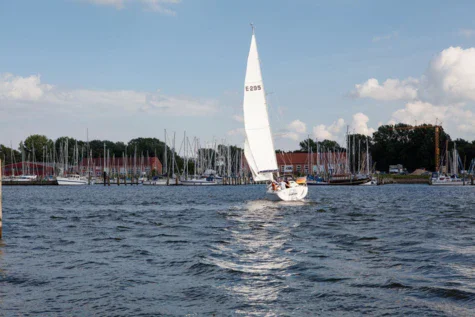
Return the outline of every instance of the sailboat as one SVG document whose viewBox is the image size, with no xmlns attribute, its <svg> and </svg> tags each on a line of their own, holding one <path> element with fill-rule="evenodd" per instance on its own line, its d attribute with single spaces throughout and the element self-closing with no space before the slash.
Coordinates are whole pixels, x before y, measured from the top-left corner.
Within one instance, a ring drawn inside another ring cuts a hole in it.
<svg viewBox="0 0 475 317">
<path fill-rule="evenodd" d="M 246 137 L 244 147 L 244 154 L 253 176 L 254 181 L 267 181 L 267 186 L 266 197 L 271 200 L 292 201 L 304 199 L 308 192 L 306 181 L 288 181 L 286 186 L 277 186 L 274 182 L 274 173 L 278 174 L 278 169 L 275 151 L 271 131 L 267 108 L 266 98 L 261 71 L 254 29 L 252 25 L 252 36 L 246 71 L 244 90 L 244 100 L 243 104 L 244 122 Z"/>
<path fill-rule="evenodd" d="M 454 142 L 454 147 L 453 149 L 451 166 L 452 174 L 451 176 L 442 174 L 441 172 L 434 172 L 430 181 L 430 185 L 441 186 L 461 186 L 468 185 L 468 181 L 465 179 L 465 175 L 463 175 L 463 178 L 459 178 L 458 173 L 459 175 L 459 165 L 460 157 L 456 149 L 456 145 Z M 447 163 L 446 171 L 448 174 L 449 168 L 448 166 L 450 160 L 449 158 L 448 151 L 446 148 L 446 157 Z"/>
</svg>

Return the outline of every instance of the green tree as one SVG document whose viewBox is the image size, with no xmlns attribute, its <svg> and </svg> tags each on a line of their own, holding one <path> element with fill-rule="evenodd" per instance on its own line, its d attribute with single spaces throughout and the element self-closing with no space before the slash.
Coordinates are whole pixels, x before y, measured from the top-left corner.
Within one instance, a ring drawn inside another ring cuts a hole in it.
<svg viewBox="0 0 475 317">
<path fill-rule="evenodd" d="M 377 131 L 373 135 L 373 145 L 371 149 L 372 156 L 377 168 L 382 171 L 388 171 L 389 165 L 402 164 L 409 170 L 413 170 L 419 168 L 426 168 L 430 170 L 435 170 L 435 126 L 426 124 L 415 127 L 400 123 L 395 125 L 384 125 L 379 127 Z M 439 138 L 440 144 L 444 144 L 451 137 L 440 127 Z"/>
<path fill-rule="evenodd" d="M 301 149 L 295 152 L 308 152 L 310 148 L 313 153 L 317 153 L 317 143 L 318 145 L 318 149 L 321 151 L 339 151 L 344 150 L 336 141 L 330 140 L 324 139 L 326 140 L 315 142 L 314 140 L 310 139 L 305 139 L 299 143 L 300 148 Z"/>
<path fill-rule="evenodd" d="M 20 152 L 0 144 L 0 157 L 2 160 L 2 164 L 4 165 L 16 163 L 21 162 L 21 154 Z"/>
<path fill-rule="evenodd" d="M 52 140 L 48 139 L 46 136 L 42 135 L 34 134 L 36 135 L 31 135 L 25 139 L 24 143 L 20 143 L 20 152 L 22 147 L 27 154 L 26 158 L 32 161 L 42 161 L 44 156 L 46 159 L 48 151 L 46 150 L 54 148 L 54 144 Z"/>
</svg>

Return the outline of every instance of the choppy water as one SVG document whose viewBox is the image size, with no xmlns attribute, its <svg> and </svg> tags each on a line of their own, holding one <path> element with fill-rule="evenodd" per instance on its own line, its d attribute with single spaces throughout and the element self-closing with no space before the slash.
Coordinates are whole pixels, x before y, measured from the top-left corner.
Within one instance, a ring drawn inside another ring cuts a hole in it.
<svg viewBox="0 0 475 317">
<path fill-rule="evenodd" d="M 373 187 L 311 187 L 306 203 L 273 203 L 262 200 L 264 188 L 260 186 L 198 188 L 176 187 L 4 187 L 4 240 L 0 242 L 0 316 L 330 316 L 381 315 L 394 316 L 475 316 L 475 187 L 451 188 L 394 185 Z"/>
</svg>

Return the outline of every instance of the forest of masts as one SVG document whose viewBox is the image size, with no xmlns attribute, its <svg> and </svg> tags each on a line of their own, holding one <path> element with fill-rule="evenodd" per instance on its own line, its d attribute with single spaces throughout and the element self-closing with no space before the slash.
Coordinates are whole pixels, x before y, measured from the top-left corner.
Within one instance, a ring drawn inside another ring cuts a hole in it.
<svg viewBox="0 0 475 317">
<path fill-rule="evenodd" d="M 210 143 L 201 144 L 200 139 L 195 137 L 191 140 L 187 137 L 185 132 L 179 148 L 175 147 L 176 134 L 169 136 L 165 130 L 165 141 L 161 150 L 157 149 L 152 153 L 147 152 L 137 153 L 137 145 L 131 151 L 126 144 L 122 154 L 119 158 L 109 150 L 104 142 L 103 154 L 93 159 L 93 154 L 88 142 L 80 146 L 76 140 L 71 152 L 69 139 L 60 141 L 58 150 L 53 146 L 45 146 L 42 150 L 42 157 L 39 161 L 35 156 L 35 149 L 25 150 L 24 146 L 20 145 L 21 161 L 25 163 L 21 165 L 21 170 L 13 170 L 14 175 L 62 176 L 69 174 L 78 174 L 82 176 L 102 176 L 104 172 L 110 177 L 133 178 L 161 176 L 156 167 L 151 165 L 150 157 L 157 157 L 157 153 L 161 152 L 163 157 L 159 158 L 162 164 L 161 175 L 186 179 L 212 174 L 227 177 L 244 177 L 243 150 L 234 146 L 225 145 L 225 139 L 219 145 L 217 140 Z M 54 175 L 40 175 L 36 169 L 38 164 L 49 167 L 54 171 Z M 11 163 L 17 163 L 12 150 L 11 154 Z"/>
<path fill-rule="evenodd" d="M 369 150 L 369 136 L 363 139 L 356 134 L 350 134 L 346 133 L 346 148 L 342 148 L 335 142 L 314 142 L 309 138 L 301 143 L 307 149 L 309 166 L 314 167 L 307 174 L 322 177 L 326 179 L 330 176 L 343 175 L 371 175 L 374 171 L 374 166 Z"/>
</svg>

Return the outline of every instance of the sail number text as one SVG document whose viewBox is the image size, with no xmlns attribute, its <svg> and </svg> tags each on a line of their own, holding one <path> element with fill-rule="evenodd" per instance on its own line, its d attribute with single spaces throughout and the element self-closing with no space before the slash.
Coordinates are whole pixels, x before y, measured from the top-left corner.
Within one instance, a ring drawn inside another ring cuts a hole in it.
<svg viewBox="0 0 475 317">
<path fill-rule="evenodd" d="M 257 91 L 262 89 L 261 86 L 262 85 L 257 85 L 253 86 L 246 86 L 245 89 L 247 91 Z"/>
</svg>

